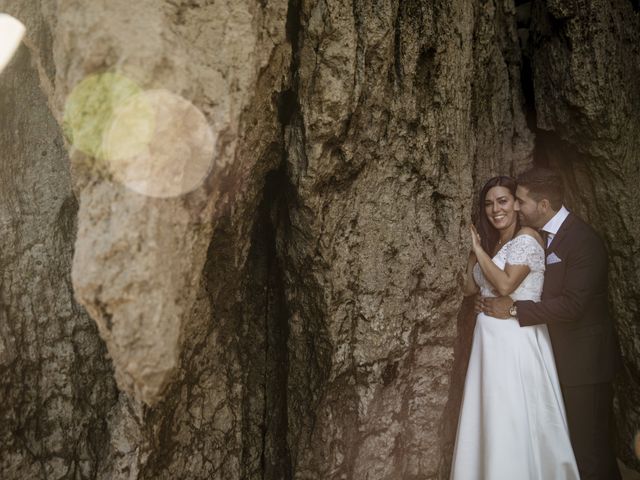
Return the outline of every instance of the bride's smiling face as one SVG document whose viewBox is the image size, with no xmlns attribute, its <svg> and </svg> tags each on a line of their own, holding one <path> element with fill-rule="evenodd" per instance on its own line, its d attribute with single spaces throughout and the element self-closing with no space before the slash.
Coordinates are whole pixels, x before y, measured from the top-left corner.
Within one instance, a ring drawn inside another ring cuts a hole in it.
<svg viewBox="0 0 640 480">
<path fill-rule="evenodd" d="M 498 230 L 501 230 L 510 227 L 517 219 L 517 214 L 519 210 L 518 202 L 511 193 L 508 188 L 501 186 L 495 186 L 488 191 L 485 198 L 484 206 L 487 217 L 492 226 Z"/>
</svg>

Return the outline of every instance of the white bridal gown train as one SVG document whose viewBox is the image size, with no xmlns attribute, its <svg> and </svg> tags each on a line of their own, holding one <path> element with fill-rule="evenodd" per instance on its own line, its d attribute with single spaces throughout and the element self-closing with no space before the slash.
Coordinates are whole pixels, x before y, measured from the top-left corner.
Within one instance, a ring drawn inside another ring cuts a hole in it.
<svg viewBox="0 0 640 480">
<path fill-rule="evenodd" d="M 451 480 L 580 480 L 569 437 L 564 407 L 550 340 L 546 325 L 521 327 L 516 319 L 499 319 L 480 313 L 477 317 L 459 421 L 451 473 Z M 542 291 L 545 263 L 544 250 L 530 235 L 519 235 L 503 246 L 492 260 L 503 270 L 506 264 L 528 264 L 531 271 L 511 296 L 514 300 L 539 300 Z M 492 288 L 477 264 L 474 269 L 474 276 L 483 296 L 494 296 Z"/>
</svg>

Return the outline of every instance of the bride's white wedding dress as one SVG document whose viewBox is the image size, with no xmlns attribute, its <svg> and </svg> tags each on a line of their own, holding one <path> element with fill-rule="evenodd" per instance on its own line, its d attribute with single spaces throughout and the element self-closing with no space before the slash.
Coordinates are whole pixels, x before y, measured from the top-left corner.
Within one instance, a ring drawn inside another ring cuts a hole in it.
<svg viewBox="0 0 640 480">
<path fill-rule="evenodd" d="M 521 327 L 516 319 L 499 319 L 480 313 L 477 317 L 459 421 L 452 466 L 451 480 L 554 480 L 563 479 L 580 480 L 570 441 L 564 407 L 549 336 L 546 325 Z M 510 296 L 515 300 L 540 300 L 544 278 L 545 260 L 544 250 L 532 236 L 519 235 L 503 246 L 492 260 L 503 270 L 506 264 L 527 264 L 531 271 Z M 492 287 L 476 263 L 474 277 L 482 296 L 495 296 Z"/>
</svg>

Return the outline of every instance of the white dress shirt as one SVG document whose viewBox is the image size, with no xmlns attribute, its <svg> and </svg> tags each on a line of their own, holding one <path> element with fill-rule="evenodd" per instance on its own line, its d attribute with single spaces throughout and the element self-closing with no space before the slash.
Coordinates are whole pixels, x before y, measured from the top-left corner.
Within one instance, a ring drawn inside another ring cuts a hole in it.
<svg viewBox="0 0 640 480">
<path fill-rule="evenodd" d="M 562 205 L 560 209 L 542 228 L 543 231 L 547 232 L 547 247 L 550 245 L 554 237 L 557 233 L 569 214 L 569 211 Z"/>
</svg>

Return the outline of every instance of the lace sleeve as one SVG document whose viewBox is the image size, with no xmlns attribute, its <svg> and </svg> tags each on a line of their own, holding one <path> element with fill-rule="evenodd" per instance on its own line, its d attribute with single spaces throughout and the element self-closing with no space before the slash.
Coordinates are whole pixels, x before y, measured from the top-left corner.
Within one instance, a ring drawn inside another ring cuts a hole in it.
<svg viewBox="0 0 640 480">
<path fill-rule="evenodd" d="M 530 235 L 524 234 L 516 237 L 509 243 L 509 247 L 506 253 L 506 263 L 513 265 L 528 265 L 533 272 L 544 268 L 545 259 L 544 258 L 544 250 L 540 244 Z"/>
</svg>

